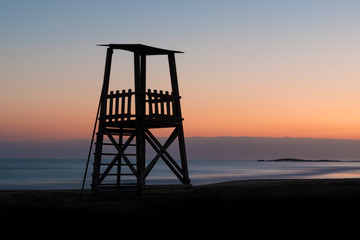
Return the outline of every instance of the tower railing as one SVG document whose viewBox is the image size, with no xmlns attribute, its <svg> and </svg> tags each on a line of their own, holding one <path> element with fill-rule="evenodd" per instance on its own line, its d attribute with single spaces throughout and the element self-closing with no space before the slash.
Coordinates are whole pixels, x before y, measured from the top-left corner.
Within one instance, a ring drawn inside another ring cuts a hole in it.
<svg viewBox="0 0 360 240">
<path fill-rule="evenodd" d="M 178 122 L 182 120 L 178 113 L 174 111 L 176 103 L 180 97 L 177 97 L 167 91 L 164 93 L 161 89 L 160 91 L 148 89 L 145 93 L 145 115 L 143 119 L 158 122 L 163 122 L 174 123 Z M 135 93 L 130 88 L 128 91 L 124 90 L 121 91 L 117 90 L 116 92 L 112 91 L 106 96 L 107 104 L 106 115 L 105 119 L 107 123 L 114 122 L 124 122 L 129 121 L 136 120 L 135 101 Z"/>
</svg>

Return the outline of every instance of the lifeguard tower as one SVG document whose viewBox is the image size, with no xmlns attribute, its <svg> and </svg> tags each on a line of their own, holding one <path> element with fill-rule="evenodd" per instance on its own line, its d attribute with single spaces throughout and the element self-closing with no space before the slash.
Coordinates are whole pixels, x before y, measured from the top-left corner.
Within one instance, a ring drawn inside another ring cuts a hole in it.
<svg viewBox="0 0 360 240">
<path fill-rule="evenodd" d="M 92 182 L 91 187 L 93 191 L 103 188 L 110 188 L 120 189 L 132 186 L 142 189 L 145 185 L 145 180 L 160 158 L 162 159 L 182 184 L 190 184 L 187 163 L 179 91 L 175 59 L 175 54 L 182 52 L 157 48 L 140 44 L 107 44 L 102 46 L 107 47 L 107 51 L 103 83 L 97 116 L 97 122 L 94 127 L 94 134 L 97 127 L 96 135 L 92 140 L 96 139 L 94 156 Z M 134 89 L 125 90 L 109 91 L 109 85 L 113 50 L 123 50 L 132 52 L 134 57 Z M 146 61 L 148 55 L 166 55 L 168 59 L 172 92 L 146 89 Z M 151 131 L 158 128 L 171 128 L 172 133 L 163 145 Z M 180 161 L 173 158 L 168 151 L 169 146 L 178 138 Z M 155 150 L 156 156 L 151 159 L 146 159 L 146 146 L 150 146 Z"/>
</svg>

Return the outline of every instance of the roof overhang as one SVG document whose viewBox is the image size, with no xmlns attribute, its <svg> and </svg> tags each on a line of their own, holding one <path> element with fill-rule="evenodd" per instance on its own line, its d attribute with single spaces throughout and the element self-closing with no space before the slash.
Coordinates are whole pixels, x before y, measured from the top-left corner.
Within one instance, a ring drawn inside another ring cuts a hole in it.
<svg viewBox="0 0 360 240">
<path fill-rule="evenodd" d="M 103 46 L 108 47 L 112 49 L 117 49 L 129 51 L 139 54 L 144 55 L 166 55 L 176 53 L 184 53 L 184 52 L 172 50 L 163 49 L 149 46 L 141 44 L 100 44 L 97 46 Z"/>
</svg>

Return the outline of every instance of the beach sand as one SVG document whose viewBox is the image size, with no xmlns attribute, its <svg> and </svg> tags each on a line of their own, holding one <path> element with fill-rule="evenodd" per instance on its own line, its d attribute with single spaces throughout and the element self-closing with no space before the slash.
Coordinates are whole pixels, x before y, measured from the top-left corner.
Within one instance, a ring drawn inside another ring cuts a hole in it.
<svg viewBox="0 0 360 240">
<path fill-rule="evenodd" d="M 290 211 L 299 214 L 316 211 L 344 213 L 349 212 L 354 213 L 360 210 L 360 179 L 273 179 L 271 180 L 246 180 L 226 182 L 188 187 L 155 187 L 146 189 L 140 198 L 134 194 L 116 194 L 112 191 L 99 191 L 96 195 L 89 190 L 84 191 L 83 199 L 79 200 L 80 190 L 24 190 L 0 191 L 0 213 L 2 217 L 18 217 L 35 216 L 55 217 L 70 216 L 75 218 L 110 217 L 122 216 L 130 218 L 136 218 L 140 216 L 181 216 L 204 217 L 211 215 L 251 215 L 257 213 L 277 213 Z"/>
</svg>

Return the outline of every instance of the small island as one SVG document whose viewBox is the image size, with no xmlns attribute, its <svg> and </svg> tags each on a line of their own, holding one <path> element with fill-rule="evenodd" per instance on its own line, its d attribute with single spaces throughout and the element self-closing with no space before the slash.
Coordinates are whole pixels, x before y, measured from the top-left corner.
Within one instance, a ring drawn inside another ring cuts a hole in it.
<svg viewBox="0 0 360 240">
<path fill-rule="evenodd" d="M 280 158 L 282 159 L 265 160 L 258 160 L 256 161 L 265 162 L 360 162 L 360 160 L 334 160 L 326 159 L 312 160 L 306 159 L 288 158 Z"/>
</svg>

